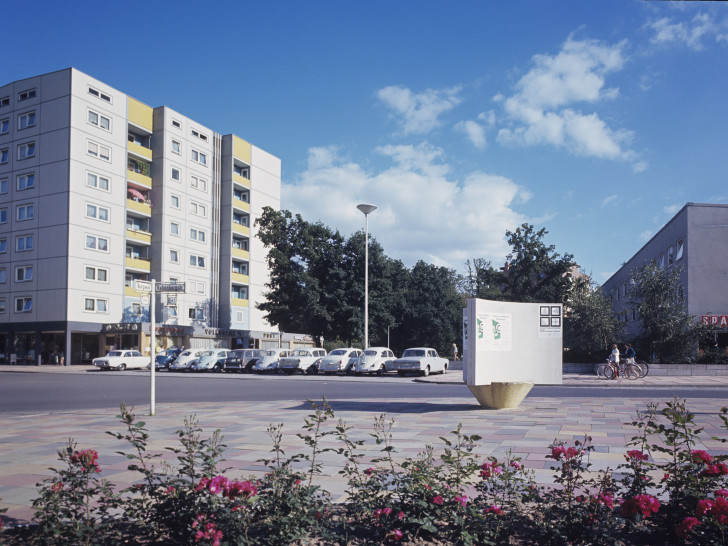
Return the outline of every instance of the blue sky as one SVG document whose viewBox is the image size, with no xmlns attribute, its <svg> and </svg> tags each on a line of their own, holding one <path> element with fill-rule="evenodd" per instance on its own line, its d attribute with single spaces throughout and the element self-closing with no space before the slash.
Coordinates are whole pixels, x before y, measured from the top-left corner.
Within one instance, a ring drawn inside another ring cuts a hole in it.
<svg viewBox="0 0 728 546">
<path fill-rule="evenodd" d="M 369 228 L 388 254 L 411 266 L 419 259 L 463 270 L 466 259 L 480 257 L 502 266 L 507 250 L 504 233 L 526 221 L 550 231 L 545 240 L 561 253 L 571 252 L 582 268 L 601 284 L 687 202 L 728 203 L 728 4 L 711 2 L 565 1 L 473 2 L 385 1 L 172 2 L 41 2 L 13 2 L 4 7 L 6 55 L 2 64 L 2 83 L 73 66 L 152 106 L 167 105 L 219 132 L 236 134 L 280 157 L 283 163 L 282 207 L 350 234 L 365 223 L 355 204 L 366 202 L 380 207 L 370 217 Z"/>
</svg>

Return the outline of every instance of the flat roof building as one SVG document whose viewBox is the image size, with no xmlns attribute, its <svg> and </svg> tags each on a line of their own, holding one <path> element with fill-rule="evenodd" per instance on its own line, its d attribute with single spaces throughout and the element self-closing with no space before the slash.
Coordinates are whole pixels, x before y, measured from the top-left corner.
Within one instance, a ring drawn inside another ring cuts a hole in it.
<svg viewBox="0 0 728 546">
<path fill-rule="evenodd" d="M 284 336 L 267 323 L 257 307 L 269 278 L 265 248 L 255 235 L 254 223 L 264 207 L 280 208 L 281 160 L 233 134 L 223 135 L 165 106 L 151 107 L 75 69 L 70 68 L 0 86 L 0 359 L 52 363 L 67 355 L 69 364 L 85 363 L 113 347 L 149 349 L 150 307 L 135 280 L 185 283 L 185 292 L 160 294 L 155 303 L 156 336 L 160 347 L 175 345 L 199 347 L 277 347 Z"/>
<path fill-rule="evenodd" d="M 660 269 L 681 268 L 680 281 L 688 312 L 704 321 L 711 322 L 720 327 L 718 342 L 721 347 L 728 345 L 728 204 L 702 204 L 689 202 L 602 286 L 603 293 L 611 299 L 613 308 L 619 319 L 625 323 L 627 335 L 635 335 L 639 329 L 639 317 L 629 298 L 629 289 L 632 271 L 653 260 Z"/>
</svg>

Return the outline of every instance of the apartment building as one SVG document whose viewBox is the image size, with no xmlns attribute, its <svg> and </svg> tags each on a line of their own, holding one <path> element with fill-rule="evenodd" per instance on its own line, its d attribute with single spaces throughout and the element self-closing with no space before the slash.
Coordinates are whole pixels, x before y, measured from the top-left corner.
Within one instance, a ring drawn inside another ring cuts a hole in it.
<svg viewBox="0 0 728 546">
<path fill-rule="evenodd" d="M 601 287 L 603 292 L 611 300 L 614 313 L 625 325 L 627 335 L 635 335 L 639 330 L 639 316 L 630 299 L 629 290 L 632 279 L 632 271 L 651 261 L 657 264 L 661 269 L 680 268 L 680 282 L 688 312 L 704 322 L 718 327 L 717 341 L 722 348 L 728 346 L 728 204 L 703 204 L 689 202 L 669 221 Z"/>
<path fill-rule="evenodd" d="M 133 347 L 149 350 L 151 301 L 138 288 L 137 280 L 184 284 L 184 292 L 159 294 L 154 300 L 157 346 L 263 347 L 309 342 L 301 336 L 282 334 L 268 324 L 254 304 L 261 299 L 268 276 L 265 247 L 255 238 L 254 223 L 264 206 L 280 207 L 281 160 L 232 134 L 225 136 L 167 107 L 147 105 L 75 69 L 70 68 L 0 86 L 0 356 L 5 362 L 84 363 L 112 348 Z"/>
</svg>

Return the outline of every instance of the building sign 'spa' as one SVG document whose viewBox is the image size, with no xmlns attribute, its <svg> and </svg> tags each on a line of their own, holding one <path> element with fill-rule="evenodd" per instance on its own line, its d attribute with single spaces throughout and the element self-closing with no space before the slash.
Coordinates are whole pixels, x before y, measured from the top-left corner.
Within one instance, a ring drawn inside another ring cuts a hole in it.
<svg viewBox="0 0 728 546">
<path fill-rule="evenodd" d="M 702 315 L 702 324 L 706 325 L 717 326 L 721 328 L 725 328 L 728 327 L 728 315 Z"/>
</svg>

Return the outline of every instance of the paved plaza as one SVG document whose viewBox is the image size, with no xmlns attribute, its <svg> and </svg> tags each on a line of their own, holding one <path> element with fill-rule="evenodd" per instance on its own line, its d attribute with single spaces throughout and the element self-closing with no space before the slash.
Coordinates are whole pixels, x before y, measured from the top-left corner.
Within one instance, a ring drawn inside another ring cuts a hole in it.
<svg viewBox="0 0 728 546">
<path fill-rule="evenodd" d="M 379 452 L 370 435 L 376 417 L 383 413 L 394 420 L 393 433 L 397 458 L 415 457 L 427 445 L 433 445 L 438 453 L 443 444 L 439 437 L 446 436 L 461 423 L 465 434 L 477 434 L 483 437 L 477 450 L 480 456 L 503 456 L 510 450 L 524 459 L 527 467 L 535 470 L 537 481 L 548 484 L 552 481 L 551 462 L 546 458 L 548 445 L 556 439 L 570 442 L 591 435 L 595 449 L 591 457 L 594 470 L 614 468 L 623 460 L 627 441 L 635 434 L 629 422 L 651 401 L 660 402 L 671 399 L 670 386 L 727 386 L 728 377 L 647 377 L 639 382 L 617 381 L 600 381 L 595 378 L 570 374 L 564 376 L 564 385 L 608 389 L 614 386 L 654 385 L 665 395 L 648 399 L 636 397 L 528 397 L 518 409 L 492 410 L 481 408 L 474 398 L 424 398 L 395 401 L 384 399 L 360 399 L 329 400 L 337 416 L 352 426 L 352 438 L 366 440 L 366 455 L 376 456 Z M 35 484 L 52 475 L 49 467 L 58 466 L 57 450 L 65 446 L 69 437 L 76 440 L 79 449 L 90 448 L 99 451 L 102 476 L 121 486 L 135 482 L 140 476 L 127 470 L 128 461 L 116 453 L 129 447 L 108 435 L 105 431 L 123 432 L 114 410 L 53 412 L 33 415 L 0 414 L 0 507 L 9 508 L 3 519 L 10 524 L 31 520 L 31 501 L 36 495 Z M 302 441 L 295 436 L 312 408 L 306 402 L 289 400 L 248 403 L 157 404 L 157 416 L 147 418 L 148 406 L 136 408 L 137 416 L 146 422 L 151 435 L 151 449 L 171 455 L 164 448 L 176 445 L 175 431 L 182 427 L 185 415 L 195 414 L 207 434 L 221 428 L 226 446 L 224 466 L 231 477 L 260 475 L 266 470 L 259 460 L 270 457 L 271 442 L 266 430 L 270 424 L 283 423 L 283 448 L 288 455 L 305 450 Z M 719 409 L 728 403 L 725 398 L 687 398 L 687 405 L 705 431 L 698 447 L 715 454 L 728 453 L 728 446 L 709 437 L 728 437 L 718 416 Z M 326 452 L 323 456 L 324 470 L 319 482 L 338 500 L 343 498 L 345 484 L 338 474 L 345 461 L 338 455 Z M 0 381 L 3 373 L 85 373 L 82 369 L 31 368 L 11 371 L 0 370 Z M 460 371 L 452 371 L 444 376 L 432 376 L 414 381 L 463 383 Z M 322 447 L 338 447 L 339 443 L 331 436 Z M 378 378 L 358 379 L 363 385 L 372 386 Z"/>
</svg>

